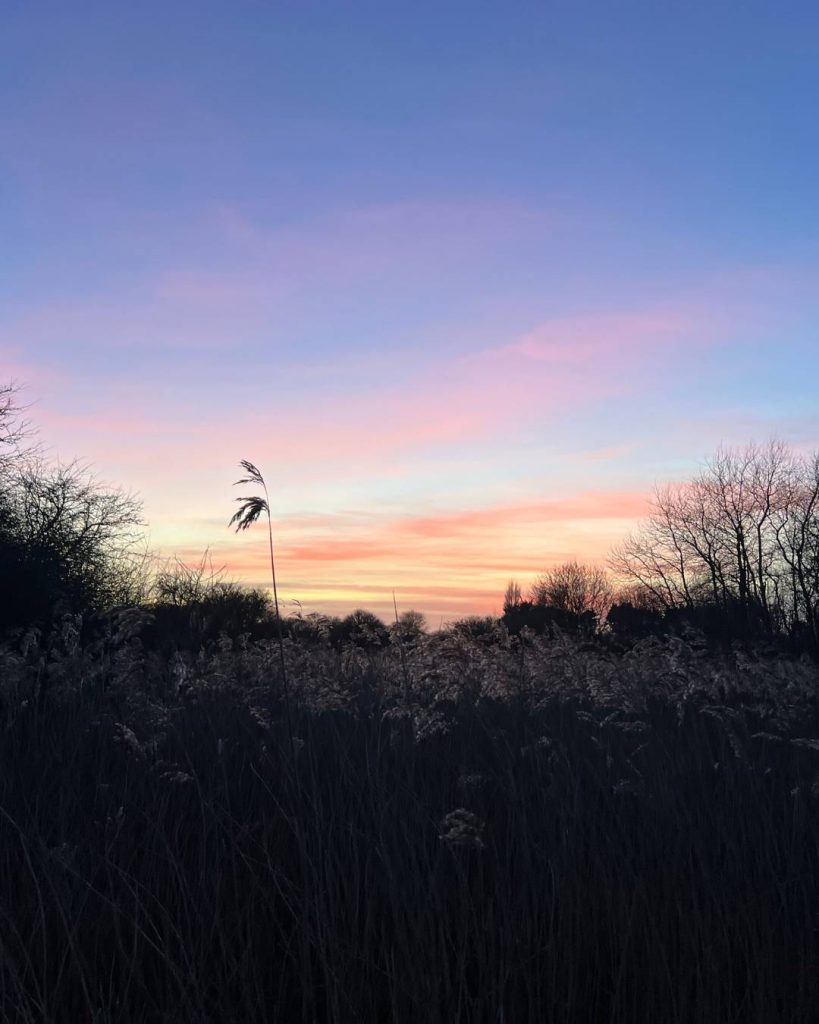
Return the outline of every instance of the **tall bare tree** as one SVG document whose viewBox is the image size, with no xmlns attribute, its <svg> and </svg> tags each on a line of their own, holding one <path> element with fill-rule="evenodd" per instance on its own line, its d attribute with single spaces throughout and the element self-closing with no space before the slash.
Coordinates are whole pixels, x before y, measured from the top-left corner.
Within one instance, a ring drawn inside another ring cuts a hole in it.
<svg viewBox="0 0 819 1024">
<path fill-rule="evenodd" d="M 816 614 L 819 601 L 815 540 L 819 527 L 819 457 L 801 458 L 779 440 L 763 445 L 752 444 L 740 449 L 721 448 L 690 482 L 657 489 L 649 518 L 612 553 L 611 566 L 623 582 L 638 585 L 669 609 L 707 604 L 741 616 L 771 633 L 794 628 L 801 623 L 817 638 Z"/>
<path fill-rule="evenodd" d="M 521 606 L 523 599 L 522 591 L 520 585 L 514 580 L 510 580 L 507 586 L 504 594 L 503 607 L 504 613 L 508 614 Z"/>
<path fill-rule="evenodd" d="M 540 575 L 532 585 L 531 596 L 534 604 L 547 606 L 576 615 L 592 612 L 601 620 L 605 618 L 613 597 L 613 589 L 605 571 L 597 566 L 581 564 L 576 561 L 569 561 L 553 568 Z"/>
</svg>

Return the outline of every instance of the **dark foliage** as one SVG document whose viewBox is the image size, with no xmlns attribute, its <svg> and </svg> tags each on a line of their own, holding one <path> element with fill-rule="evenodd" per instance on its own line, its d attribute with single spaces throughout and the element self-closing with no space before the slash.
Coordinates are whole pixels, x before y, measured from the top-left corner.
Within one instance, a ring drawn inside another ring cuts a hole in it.
<svg viewBox="0 0 819 1024">
<path fill-rule="evenodd" d="M 350 645 L 361 648 L 384 647 L 389 641 L 389 631 L 383 621 L 374 614 L 363 609 L 358 609 L 342 619 L 336 618 L 329 620 L 329 638 L 333 647 L 339 651 Z"/>
<path fill-rule="evenodd" d="M 6 630 L 48 620 L 53 613 L 68 610 L 66 603 L 83 595 L 76 593 L 76 588 L 66 587 L 62 577 L 60 560 L 47 546 L 25 544 L 11 527 L 7 525 L 5 529 L 0 525 L 0 634 Z"/>
<path fill-rule="evenodd" d="M 148 647 L 169 653 L 175 650 L 194 652 L 202 648 L 209 649 L 218 643 L 221 636 L 237 639 L 244 636 L 251 640 L 271 639 L 277 635 L 275 619 L 269 599 L 263 591 L 242 588 L 234 584 L 219 583 L 210 593 L 184 603 L 168 603 L 160 601 L 151 605 L 151 621 L 143 630 L 142 637 Z"/>
<path fill-rule="evenodd" d="M 663 631 L 664 618 L 662 613 L 656 610 L 637 607 L 627 602 L 619 602 L 612 605 L 608 612 L 606 621 L 613 634 L 620 639 L 632 643 L 643 637 L 661 635 Z"/>
<path fill-rule="evenodd" d="M 590 610 L 580 613 L 546 604 L 527 601 L 520 601 L 517 605 L 507 608 L 501 620 L 511 633 L 518 635 L 523 628 L 533 630 L 536 634 L 555 636 L 558 631 L 569 634 L 590 636 L 594 634 L 598 623 L 596 614 Z"/>
<path fill-rule="evenodd" d="M 661 611 L 637 607 L 627 602 L 616 603 L 609 610 L 606 621 L 607 634 L 630 647 L 648 637 L 677 636 L 685 638 L 696 636 L 712 650 L 728 651 L 739 645 L 751 650 L 764 650 L 791 655 L 803 654 L 815 657 L 817 653 L 813 630 L 805 624 L 786 630 L 770 631 L 755 605 L 736 601 L 717 605 L 705 602 Z"/>
</svg>

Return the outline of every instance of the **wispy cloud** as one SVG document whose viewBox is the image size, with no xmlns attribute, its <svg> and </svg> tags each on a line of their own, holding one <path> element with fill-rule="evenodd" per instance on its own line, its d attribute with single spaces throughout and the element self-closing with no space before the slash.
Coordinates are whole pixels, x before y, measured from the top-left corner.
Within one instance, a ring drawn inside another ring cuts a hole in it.
<svg viewBox="0 0 819 1024">
<path fill-rule="evenodd" d="M 594 316 L 558 318 L 546 321 L 521 338 L 500 350 L 503 354 L 518 355 L 537 362 L 549 363 L 558 366 L 579 366 L 594 371 L 592 360 L 637 355 L 645 350 L 688 335 L 697 338 L 701 333 L 703 317 L 685 309 L 651 309 L 628 312 L 603 313 Z"/>
</svg>

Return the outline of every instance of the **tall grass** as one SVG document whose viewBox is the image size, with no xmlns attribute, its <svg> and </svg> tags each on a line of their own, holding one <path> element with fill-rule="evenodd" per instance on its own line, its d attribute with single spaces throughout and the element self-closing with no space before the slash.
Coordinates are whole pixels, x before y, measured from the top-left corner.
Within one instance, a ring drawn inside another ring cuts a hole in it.
<svg viewBox="0 0 819 1024">
<path fill-rule="evenodd" d="M 162 659 L 141 650 L 137 621 L 125 615 L 106 636 L 84 647 L 70 621 L 59 634 L 0 649 L 0 1020 L 28 1022 L 419 1022 L 809 1022 L 819 1006 L 819 727 L 816 666 L 800 662 L 710 658 L 679 642 L 651 642 L 620 658 L 559 643 L 437 635 L 385 652 L 285 642 L 296 757 L 289 750 L 282 678 L 270 689 L 270 647 L 225 641 L 207 654 Z"/>
</svg>

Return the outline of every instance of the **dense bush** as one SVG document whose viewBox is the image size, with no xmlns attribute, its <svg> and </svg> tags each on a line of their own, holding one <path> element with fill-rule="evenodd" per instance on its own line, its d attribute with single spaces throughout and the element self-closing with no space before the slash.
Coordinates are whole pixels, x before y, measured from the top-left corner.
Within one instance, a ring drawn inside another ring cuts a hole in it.
<svg viewBox="0 0 819 1024">
<path fill-rule="evenodd" d="M 580 613 L 564 608 L 556 607 L 548 604 L 529 601 L 522 601 L 514 606 L 506 609 L 501 621 L 512 634 L 519 634 L 524 628 L 552 637 L 565 633 L 590 637 L 599 629 L 600 622 L 596 614 L 591 609 Z"/>
<path fill-rule="evenodd" d="M 140 545 L 141 505 L 131 494 L 98 481 L 82 463 L 57 464 L 46 461 L 23 414 L 16 386 L 0 381 L 0 634 L 35 624 L 46 627 L 53 618 L 67 612 L 101 611 L 118 604 L 138 602 L 147 595 L 147 560 Z"/>
<path fill-rule="evenodd" d="M 142 597 L 145 589 L 144 566 L 138 543 L 138 528 L 141 523 L 139 502 L 123 492 L 100 484 L 80 465 L 50 467 L 34 462 L 0 477 L 0 633 L 11 628 L 47 623 L 53 614 L 104 609 Z"/>
</svg>

